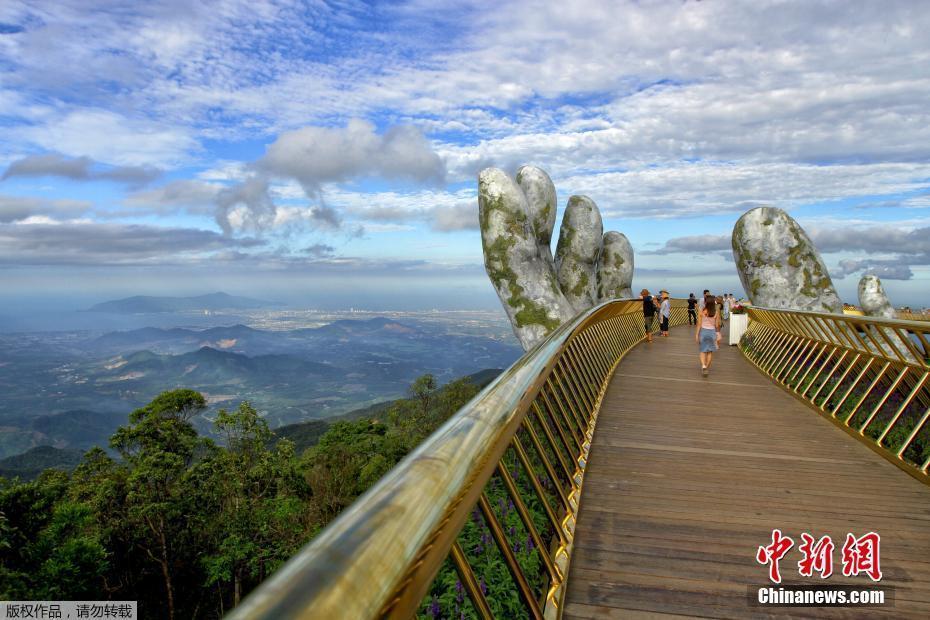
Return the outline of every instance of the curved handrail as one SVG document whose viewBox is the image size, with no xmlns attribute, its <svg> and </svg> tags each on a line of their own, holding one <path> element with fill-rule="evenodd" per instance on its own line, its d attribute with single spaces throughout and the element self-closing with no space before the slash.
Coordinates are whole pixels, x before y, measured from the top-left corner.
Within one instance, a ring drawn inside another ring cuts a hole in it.
<svg viewBox="0 0 930 620">
<path fill-rule="evenodd" d="M 748 307 L 750 324 L 741 342 L 741 348 L 748 359 L 773 380 L 896 465 L 921 481 L 930 484 L 930 357 L 930 322 L 756 307 Z"/>
<path fill-rule="evenodd" d="M 822 313 L 817 312 L 756 307 L 748 307 L 750 319 L 782 330 L 797 336 L 832 344 L 878 357 L 883 357 L 892 362 L 899 362 L 922 368 L 930 367 L 927 357 L 930 353 L 930 323 L 926 322 L 855 315 Z"/>
<path fill-rule="evenodd" d="M 566 323 L 517 361 L 388 473 L 233 611 L 231 618 L 347 617 L 352 618 L 414 616 L 445 558 L 451 557 L 475 609 L 484 617 L 490 616 L 489 606 L 456 538 L 474 511 L 474 518 L 490 531 L 509 568 L 530 616 L 559 616 L 581 484 L 599 403 L 614 368 L 626 352 L 645 337 L 640 300 L 625 300 L 603 303 Z M 540 597 L 519 574 L 521 570 L 484 491 L 492 477 L 502 480 L 543 557 L 548 586 Z M 560 516 L 546 504 L 553 539 L 547 542 L 528 518 L 526 507 L 502 458 L 507 450 L 517 454 L 531 484 L 544 503 L 539 482 L 546 473 L 558 485 Z M 672 325 L 685 322 L 685 301 L 673 300 Z"/>
</svg>

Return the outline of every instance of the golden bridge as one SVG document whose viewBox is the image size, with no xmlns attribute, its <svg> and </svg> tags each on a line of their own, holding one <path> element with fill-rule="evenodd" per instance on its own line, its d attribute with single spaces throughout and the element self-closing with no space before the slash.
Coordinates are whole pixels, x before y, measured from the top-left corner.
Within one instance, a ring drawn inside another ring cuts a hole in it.
<svg viewBox="0 0 930 620">
<path fill-rule="evenodd" d="M 255 592 L 232 615 L 237 618 L 401 618 L 418 617 L 492 618 L 763 617 L 784 616 L 930 618 L 930 384 L 930 322 L 748 308 L 748 327 L 738 347 L 720 346 L 708 378 L 702 378 L 683 300 L 674 301 L 671 336 L 646 343 L 640 301 L 615 301 L 598 306 L 559 328 L 478 395 Z M 758 588 L 775 585 L 757 553 L 771 542 L 775 528 L 797 544 L 780 561 L 781 587 L 808 585 L 885 589 L 894 597 L 882 607 L 761 607 L 755 598 Z M 856 536 L 879 533 L 881 580 L 841 571 L 840 550 L 849 534 Z M 829 578 L 799 574 L 801 533 L 834 541 L 838 560 Z"/>
</svg>

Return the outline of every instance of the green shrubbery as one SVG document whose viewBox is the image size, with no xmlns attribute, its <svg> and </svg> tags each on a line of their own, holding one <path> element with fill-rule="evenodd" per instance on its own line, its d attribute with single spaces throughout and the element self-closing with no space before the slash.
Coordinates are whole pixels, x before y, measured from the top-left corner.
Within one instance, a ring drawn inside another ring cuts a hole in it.
<svg viewBox="0 0 930 620">
<path fill-rule="evenodd" d="M 812 403 L 823 408 L 837 419 L 845 423 L 855 409 L 855 416 L 848 421 L 848 425 L 857 429 L 863 424 L 890 387 L 890 378 L 879 384 L 868 394 L 864 393 L 870 381 L 862 381 L 846 396 L 858 373 L 857 369 L 847 375 L 842 385 L 836 387 L 842 372 L 833 373 L 831 366 L 820 372 L 808 361 L 805 365 L 781 378 L 785 385 L 808 398 L 817 393 Z M 882 446 L 893 452 L 897 451 L 908 437 L 922 414 L 920 399 L 915 398 L 903 411 L 895 424 L 882 441 Z M 910 388 L 903 384 L 889 395 L 864 431 L 865 435 L 876 441 L 893 416 L 902 406 Z M 910 463 L 921 465 L 930 455 L 930 424 L 912 442 L 902 456 Z M 750 358 L 758 361 L 758 353 L 755 348 L 755 338 L 747 333 L 740 342 L 741 349 Z M 793 360 L 787 360 L 780 363 L 779 368 L 789 367 Z M 816 375 L 817 385 L 812 385 Z M 830 400 L 824 404 L 831 392 Z"/>
<path fill-rule="evenodd" d="M 314 447 L 298 456 L 289 440 L 276 440 L 259 413 L 246 402 L 234 411 L 221 411 L 214 420 L 217 433 L 225 438 L 225 447 L 198 435 L 189 419 L 207 406 L 202 395 L 189 389 L 166 392 L 130 415 L 129 424 L 118 429 L 109 442 L 115 457 L 98 448 L 88 451 L 72 475 L 49 469 L 32 482 L 0 479 L 0 598 L 7 600 L 137 600 L 143 618 L 217 618 L 224 614 L 438 426 L 477 393 L 478 388 L 464 379 L 439 388 L 429 374 L 413 383 L 410 399 L 399 401 L 381 418 L 334 423 Z"/>
</svg>

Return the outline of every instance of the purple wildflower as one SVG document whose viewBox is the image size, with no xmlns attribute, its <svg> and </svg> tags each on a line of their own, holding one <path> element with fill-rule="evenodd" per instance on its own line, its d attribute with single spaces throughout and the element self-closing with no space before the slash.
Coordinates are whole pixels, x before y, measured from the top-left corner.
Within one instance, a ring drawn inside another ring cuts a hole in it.
<svg viewBox="0 0 930 620">
<path fill-rule="evenodd" d="M 430 612 L 433 618 L 440 618 L 442 614 L 442 611 L 437 597 L 433 597 L 432 602 L 430 608 Z"/>
<path fill-rule="evenodd" d="M 513 546 L 513 550 L 515 554 L 520 552 L 522 548 L 520 542 L 515 542 Z"/>
<path fill-rule="evenodd" d="M 528 551 L 532 551 L 535 547 L 533 540 L 531 536 L 528 536 L 527 540 L 526 547 Z"/>
<path fill-rule="evenodd" d="M 515 508 L 514 504 L 512 500 L 513 499 L 508 499 L 508 511 L 513 511 Z"/>
<path fill-rule="evenodd" d="M 482 577 L 479 584 L 480 589 L 482 593 L 482 594 L 486 595 L 488 591 L 487 585 L 485 581 L 484 577 Z"/>
<path fill-rule="evenodd" d="M 460 580 L 457 580 L 455 586 L 456 592 L 458 593 L 462 593 L 464 589 L 463 585 Z"/>
<path fill-rule="evenodd" d="M 514 537 L 516 533 L 516 529 L 515 526 L 511 526 L 509 529 L 509 533 L 510 537 Z"/>
</svg>

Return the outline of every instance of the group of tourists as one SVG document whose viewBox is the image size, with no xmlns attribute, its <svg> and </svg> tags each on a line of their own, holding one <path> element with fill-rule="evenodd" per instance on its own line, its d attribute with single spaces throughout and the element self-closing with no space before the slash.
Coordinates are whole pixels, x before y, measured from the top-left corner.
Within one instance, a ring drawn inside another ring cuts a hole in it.
<svg viewBox="0 0 930 620">
<path fill-rule="evenodd" d="M 735 297 L 729 293 L 717 296 L 712 295 L 706 288 L 699 300 L 692 292 L 688 299 L 688 317 L 689 325 L 695 325 L 695 340 L 699 345 L 699 355 L 703 376 L 708 377 L 712 360 L 713 352 L 717 350 L 722 337 L 721 330 L 723 323 L 729 319 L 730 310 L 736 303 Z M 671 314 L 671 306 L 668 292 L 662 289 L 657 296 L 651 295 L 648 289 L 642 289 L 640 297 L 643 303 L 644 328 L 648 342 L 652 342 L 656 321 L 659 320 L 659 332 L 662 337 L 669 337 L 669 321 Z"/>
<path fill-rule="evenodd" d="M 669 321 L 671 313 L 671 306 L 668 292 L 664 290 L 660 291 L 658 297 L 652 296 L 647 289 L 642 289 L 640 297 L 643 301 L 644 328 L 648 342 L 652 342 L 655 328 L 655 323 L 658 318 L 660 323 L 659 328 L 661 337 L 668 337 Z"/>
</svg>

